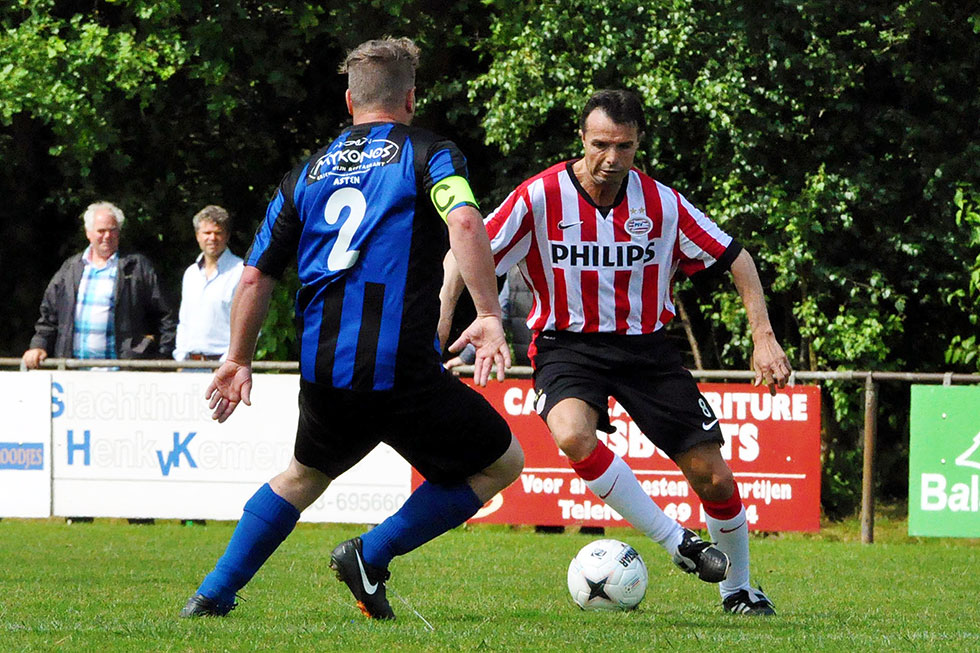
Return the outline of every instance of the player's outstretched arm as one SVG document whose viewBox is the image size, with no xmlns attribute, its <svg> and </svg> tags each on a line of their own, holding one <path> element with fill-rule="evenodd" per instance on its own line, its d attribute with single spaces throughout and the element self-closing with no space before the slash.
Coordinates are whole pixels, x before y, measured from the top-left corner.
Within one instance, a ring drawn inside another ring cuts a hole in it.
<svg viewBox="0 0 980 653">
<path fill-rule="evenodd" d="M 474 363 L 474 381 L 481 386 L 486 384 L 493 364 L 497 364 L 497 379 L 503 380 L 506 367 L 510 366 L 510 351 L 504 334 L 497 292 L 495 271 L 488 237 L 479 211 L 468 205 L 460 205 L 448 213 L 447 220 L 449 228 L 450 246 L 461 276 L 473 299 L 477 314 L 477 318 L 448 350 L 458 352 L 470 341 L 476 348 L 476 359 Z"/>
<path fill-rule="evenodd" d="M 785 387 L 792 370 L 791 366 L 782 348 L 776 339 L 769 319 L 760 278 L 751 255 L 743 249 L 732 264 L 731 271 L 735 285 L 745 307 L 752 334 L 754 348 L 752 364 L 755 374 L 754 385 L 765 383 L 774 395 L 776 387 Z"/>
<path fill-rule="evenodd" d="M 209 402 L 209 406 L 213 411 L 212 418 L 222 423 L 231 415 L 240 403 L 250 406 L 251 376 L 251 365 L 260 328 L 268 311 L 271 294 L 276 282 L 274 278 L 263 273 L 253 266 L 246 266 L 234 296 L 231 313 L 231 342 L 226 359 L 218 369 L 207 389 L 205 397 Z"/>
<path fill-rule="evenodd" d="M 437 330 L 440 346 L 445 349 L 447 342 L 457 302 L 465 286 L 457 263 L 452 251 L 448 251 L 444 259 L 444 275 L 443 284 L 440 290 L 440 316 Z"/>
</svg>

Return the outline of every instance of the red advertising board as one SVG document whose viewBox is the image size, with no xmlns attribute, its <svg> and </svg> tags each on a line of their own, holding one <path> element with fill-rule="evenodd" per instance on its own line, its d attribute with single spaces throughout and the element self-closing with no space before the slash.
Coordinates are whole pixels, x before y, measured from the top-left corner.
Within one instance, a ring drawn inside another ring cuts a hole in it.
<svg viewBox="0 0 980 653">
<path fill-rule="evenodd" d="M 819 530 L 820 468 L 820 390 L 814 386 L 787 387 L 771 397 L 767 389 L 745 384 L 699 383 L 699 387 L 719 419 L 726 442 L 721 452 L 732 468 L 744 504 L 751 529 L 761 531 L 815 531 Z M 628 526 L 627 522 L 590 492 L 552 440 L 544 422 L 535 413 L 532 380 L 516 379 L 477 388 L 506 419 L 525 451 L 525 468 L 517 481 L 486 504 L 470 523 L 526 524 L 548 526 Z M 641 485 L 666 513 L 688 527 L 703 528 L 705 523 L 699 500 L 675 465 L 645 437 L 618 402 L 610 398 L 610 419 L 616 433 L 598 435 L 633 468 Z M 422 480 L 413 469 L 413 488 Z"/>
</svg>

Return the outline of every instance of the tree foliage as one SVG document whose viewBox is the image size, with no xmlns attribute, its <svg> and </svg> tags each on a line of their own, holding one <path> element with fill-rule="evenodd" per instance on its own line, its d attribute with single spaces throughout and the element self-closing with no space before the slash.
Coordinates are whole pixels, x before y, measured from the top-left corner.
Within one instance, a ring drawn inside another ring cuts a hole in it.
<svg viewBox="0 0 980 653">
<path fill-rule="evenodd" d="M 980 372 L 980 339 L 977 334 L 980 329 L 980 198 L 977 193 L 963 186 L 956 189 L 954 204 L 956 208 L 956 224 L 964 235 L 971 252 L 975 254 L 974 260 L 968 263 L 968 288 L 955 288 L 947 298 L 950 310 L 966 314 L 970 324 L 974 327 L 971 334 L 958 334 L 953 336 L 946 351 L 946 363 L 968 366 L 973 365 Z"/>
<path fill-rule="evenodd" d="M 336 72 L 344 53 L 363 40 L 389 34 L 414 36 L 424 48 L 419 80 L 423 124 L 448 132 L 453 115 L 471 123 L 462 130 L 464 145 L 473 140 L 475 120 L 462 97 L 466 65 L 478 65 L 466 42 L 487 21 L 480 2 L 457 2 L 448 10 L 436 11 L 442 3 L 397 1 L 204 3 L 197 1 L 122 0 L 84 3 L 49 0 L 20 0 L 0 10 L 0 159 L 13 162 L 0 172 L 3 188 L 8 190 L 0 230 L 4 242 L 3 265 L 31 283 L 18 283 L 11 272 L 0 283 L 0 289 L 16 306 L 0 329 L 0 346 L 6 355 L 19 355 L 27 345 L 44 285 L 62 259 L 85 246 L 79 216 L 88 203 L 104 198 L 116 202 L 128 215 L 121 245 L 149 254 L 176 297 L 181 273 L 197 253 L 190 217 L 205 204 L 222 203 L 237 218 L 230 246 L 242 255 L 281 175 L 324 140 L 331 138 L 349 119 L 342 99 L 347 80 Z M 259 352 L 295 358 L 295 338 L 288 308 L 297 283 L 291 277 L 277 294 L 272 313 L 278 320 L 265 326 Z M 25 215 L 38 226 L 25 228 Z"/>
</svg>

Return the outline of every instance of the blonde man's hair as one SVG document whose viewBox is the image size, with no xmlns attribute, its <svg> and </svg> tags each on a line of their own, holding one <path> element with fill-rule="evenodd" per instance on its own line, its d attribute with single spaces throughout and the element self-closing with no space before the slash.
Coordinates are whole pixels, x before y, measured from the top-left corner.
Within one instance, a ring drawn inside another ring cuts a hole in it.
<svg viewBox="0 0 980 653">
<path fill-rule="evenodd" d="M 340 72 L 348 75 L 348 87 L 351 93 L 351 101 L 355 106 L 363 108 L 389 108 L 398 107 L 404 100 L 406 93 L 415 87 L 415 74 L 419 58 L 419 49 L 411 39 L 404 37 L 399 38 L 385 37 L 386 38 L 366 41 L 349 52 L 340 68 Z"/>
</svg>

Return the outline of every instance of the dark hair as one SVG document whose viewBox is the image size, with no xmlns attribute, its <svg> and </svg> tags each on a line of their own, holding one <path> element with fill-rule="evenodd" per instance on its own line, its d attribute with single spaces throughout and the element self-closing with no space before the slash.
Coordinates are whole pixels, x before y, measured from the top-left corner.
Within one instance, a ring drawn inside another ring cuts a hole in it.
<svg viewBox="0 0 980 653">
<path fill-rule="evenodd" d="M 642 104 L 638 96 L 630 90 L 604 89 L 594 93 L 585 104 L 580 117 L 580 130 L 584 132 L 587 117 L 596 109 L 601 109 L 614 123 L 627 125 L 632 124 L 636 126 L 639 134 L 645 132 L 645 121 Z"/>
</svg>

